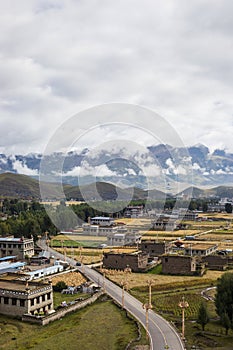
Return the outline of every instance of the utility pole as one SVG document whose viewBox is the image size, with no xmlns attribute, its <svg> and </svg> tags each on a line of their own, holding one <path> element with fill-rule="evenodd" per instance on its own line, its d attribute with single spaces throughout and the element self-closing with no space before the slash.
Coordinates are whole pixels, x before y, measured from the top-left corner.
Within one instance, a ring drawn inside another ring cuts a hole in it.
<svg viewBox="0 0 233 350">
<path fill-rule="evenodd" d="M 84 273 L 84 262 L 83 264 L 84 257 L 82 256 L 80 260 L 81 264 L 82 273 Z"/>
<path fill-rule="evenodd" d="M 105 294 L 105 272 L 103 272 L 103 291 Z"/>
<path fill-rule="evenodd" d="M 178 304 L 179 306 L 182 310 L 182 338 L 184 341 L 185 337 L 185 310 L 188 306 L 189 308 L 189 305 L 187 301 L 185 301 L 184 295 L 182 298 L 182 302 L 181 300 L 179 304 Z"/>
<path fill-rule="evenodd" d="M 148 333 L 149 321 L 149 310 L 152 309 L 151 296 L 151 289 L 152 281 L 150 280 L 148 280 L 149 292 L 149 294 L 148 303 L 143 304 L 143 309 L 145 309 L 146 323 L 146 335 L 148 339 L 149 331 Z"/>
<path fill-rule="evenodd" d="M 151 296 L 151 287 L 153 283 L 151 280 L 148 280 L 149 292 L 149 304 L 148 302 L 150 309 L 152 309 Z"/>
<path fill-rule="evenodd" d="M 122 279 L 121 283 L 122 289 L 122 309 L 124 309 L 124 291 L 125 283 Z"/>
<path fill-rule="evenodd" d="M 148 338 L 149 333 L 148 331 L 149 321 L 149 317 L 148 313 L 149 309 L 149 304 L 145 303 L 147 304 L 143 304 L 143 309 L 145 309 L 146 323 L 146 337 Z"/>
<path fill-rule="evenodd" d="M 127 290 L 128 292 L 128 274 L 130 274 L 132 270 L 131 269 L 128 264 L 124 270 L 125 280 L 126 291 Z"/>
<path fill-rule="evenodd" d="M 64 247 L 64 260 L 66 263 L 66 247 Z"/>
</svg>

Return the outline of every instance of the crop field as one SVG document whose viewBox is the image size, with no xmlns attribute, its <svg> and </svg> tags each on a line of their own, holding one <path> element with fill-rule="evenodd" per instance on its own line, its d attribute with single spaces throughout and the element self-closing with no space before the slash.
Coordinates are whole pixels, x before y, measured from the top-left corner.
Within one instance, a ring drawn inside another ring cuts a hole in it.
<svg viewBox="0 0 233 350">
<path fill-rule="evenodd" d="M 106 243 L 107 239 L 106 237 L 90 236 L 83 235 L 79 234 L 75 235 L 59 235 L 55 237 L 50 241 L 50 245 L 53 247 L 62 247 L 60 246 L 73 247 L 85 246 L 92 247 L 97 247 L 102 243 Z"/>
<path fill-rule="evenodd" d="M 77 260 L 77 261 L 81 261 L 81 259 L 84 264 L 89 264 L 96 263 L 102 261 L 104 252 L 108 252 L 110 251 L 118 253 L 130 253 L 135 251 L 137 249 L 133 248 L 121 247 L 112 248 L 114 247 L 108 248 L 99 249 L 91 248 L 80 247 L 72 248 L 66 248 L 62 247 L 64 248 L 56 248 L 57 251 L 62 253 L 66 253 L 66 255 Z"/>
<path fill-rule="evenodd" d="M 125 312 L 120 309 L 111 301 L 102 299 L 87 307 L 74 313 L 68 315 L 62 319 L 54 322 L 46 326 L 40 326 L 22 322 L 12 318 L 4 316 L 0 316 L 0 329 L 1 333 L 0 342 L 0 349 L 15 350 L 25 350 L 29 349 L 38 350 L 68 350 L 75 350 L 79 349 L 86 350 L 94 349 L 109 350 L 123 350 L 131 340 L 135 340 L 138 336 L 138 331 L 136 323 L 131 319 L 126 316 Z M 143 336 L 139 342 L 135 342 L 129 349 L 133 350 L 136 344 L 147 344 L 144 329 L 142 332 Z"/>
<path fill-rule="evenodd" d="M 170 240 L 175 240 L 179 238 L 183 238 L 187 235 L 194 235 L 201 232 L 200 230 L 196 230 L 192 229 L 188 230 L 189 229 L 185 230 L 169 231 L 158 231 L 152 230 L 154 231 L 148 231 L 144 233 L 142 239 L 156 239 L 157 237 L 161 239 Z"/>
<path fill-rule="evenodd" d="M 52 284 L 53 286 L 57 284 L 56 283 L 60 281 L 64 281 L 68 286 L 78 286 L 85 282 L 86 282 L 86 278 L 84 278 L 82 274 L 78 272 L 68 272 L 70 273 L 66 273 L 60 274 L 56 276 L 51 276 Z"/>
<path fill-rule="evenodd" d="M 179 276 L 161 275 L 153 274 L 152 272 L 144 273 L 127 273 L 127 274 L 122 271 L 110 270 L 102 269 L 105 273 L 106 277 L 120 285 L 121 281 L 127 277 L 128 287 L 130 289 L 136 289 L 140 291 L 148 290 L 148 280 L 151 280 L 153 284 L 152 290 L 156 291 L 167 290 L 182 288 L 186 288 L 198 286 L 203 285 L 210 285 L 216 283 L 217 279 L 225 272 L 217 271 L 208 271 L 205 275 L 201 277 L 193 276 Z"/>
<path fill-rule="evenodd" d="M 154 310 L 169 321 L 174 323 L 181 333 L 182 324 L 181 326 L 182 313 L 180 308 L 178 305 L 183 297 L 188 302 L 189 306 L 185 311 L 185 333 L 187 341 L 186 346 L 186 350 L 199 349 L 212 350 L 213 348 L 217 350 L 232 350 L 233 336 L 233 332 L 231 329 L 228 336 L 225 335 L 225 330 L 219 323 L 215 309 L 214 301 L 205 301 L 201 296 L 201 288 L 194 287 L 187 290 L 168 291 L 164 290 L 163 292 L 156 292 L 152 290 L 152 305 Z M 206 325 L 205 332 L 201 331 L 201 326 L 196 323 L 200 303 L 204 302 L 207 308 L 210 319 L 210 322 Z M 133 290 L 130 292 L 144 303 L 148 301 L 148 290 L 140 292 Z M 212 290 L 210 294 L 215 294 Z M 192 346 L 194 345 L 198 348 Z"/>
</svg>

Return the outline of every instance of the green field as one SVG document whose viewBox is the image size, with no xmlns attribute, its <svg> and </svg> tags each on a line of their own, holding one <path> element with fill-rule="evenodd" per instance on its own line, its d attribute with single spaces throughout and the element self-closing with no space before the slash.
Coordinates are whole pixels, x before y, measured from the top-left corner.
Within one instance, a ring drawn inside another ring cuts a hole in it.
<svg viewBox="0 0 233 350">
<path fill-rule="evenodd" d="M 214 301 L 206 301 L 201 296 L 201 288 L 194 287 L 189 289 L 185 288 L 180 288 L 179 290 L 158 292 L 152 290 L 152 300 L 153 310 L 168 320 L 173 322 L 180 332 L 182 327 L 181 322 L 181 310 L 178 305 L 182 298 L 184 296 L 189 305 L 185 312 L 185 316 L 186 320 L 185 325 L 185 333 L 187 341 L 186 346 L 187 350 L 195 349 L 216 350 L 233 350 L 233 332 L 231 329 L 227 337 L 225 334 L 225 329 L 220 325 L 215 309 Z M 201 327 L 196 321 L 200 304 L 204 301 L 206 304 L 210 318 L 210 322 L 206 325 L 204 333 L 201 329 Z M 143 288 L 132 288 L 131 293 L 144 303 L 148 301 L 148 292 Z M 196 348 L 192 348 L 192 346 L 196 346 Z"/>
<path fill-rule="evenodd" d="M 126 313 L 116 306 L 111 300 L 104 299 L 100 300 L 82 310 L 68 315 L 62 319 L 54 322 L 46 326 L 41 326 L 24 323 L 18 320 L 4 316 L 0 316 L 0 349 L 15 350 L 24 350 L 28 349 L 41 350 L 88 350 L 93 349 L 110 350 L 120 350 L 125 349 L 126 345 L 132 340 L 138 339 L 138 330 L 136 322 L 126 316 Z M 140 344 L 146 344 L 145 332 L 143 329 Z M 130 348 L 132 350 L 137 343 L 136 341 Z"/>
</svg>

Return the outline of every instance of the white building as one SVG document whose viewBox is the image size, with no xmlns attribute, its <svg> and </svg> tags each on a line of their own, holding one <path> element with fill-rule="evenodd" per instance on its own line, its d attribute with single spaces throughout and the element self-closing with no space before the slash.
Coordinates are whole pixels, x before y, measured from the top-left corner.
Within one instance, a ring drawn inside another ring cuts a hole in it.
<svg viewBox="0 0 233 350">
<path fill-rule="evenodd" d="M 130 232 L 126 233 L 117 233 L 112 235 L 108 237 L 107 245 L 110 246 L 123 246 L 139 244 L 141 243 L 141 235 L 135 233 L 131 233 Z"/>
<path fill-rule="evenodd" d="M 117 233 L 118 231 L 118 227 L 116 226 L 103 226 L 87 224 L 83 224 L 82 229 L 83 227 L 83 233 L 87 235 L 96 236 L 103 236 L 105 237 L 111 234 Z"/>
<path fill-rule="evenodd" d="M 90 223 L 93 225 L 106 226 L 110 226 L 114 225 L 115 222 L 113 218 L 109 217 L 95 216 L 97 217 L 94 217 L 90 219 Z"/>
<path fill-rule="evenodd" d="M 34 254 L 34 245 L 33 238 L 24 238 L 23 236 L 20 238 L 15 238 L 12 236 L 8 236 L 10 237 L 1 237 L 0 240 L 0 257 L 4 257 L 9 255 L 13 255 L 17 256 L 17 259 L 25 259 L 25 257 L 32 257 Z"/>
<path fill-rule="evenodd" d="M 30 276 L 30 280 L 36 279 L 43 278 L 50 275 L 61 272 L 64 270 L 64 266 L 59 264 L 55 264 L 57 265 L 47 267 L 45 268 L 32 271 L 25 273 L 26 274 Z"/>
</svg>

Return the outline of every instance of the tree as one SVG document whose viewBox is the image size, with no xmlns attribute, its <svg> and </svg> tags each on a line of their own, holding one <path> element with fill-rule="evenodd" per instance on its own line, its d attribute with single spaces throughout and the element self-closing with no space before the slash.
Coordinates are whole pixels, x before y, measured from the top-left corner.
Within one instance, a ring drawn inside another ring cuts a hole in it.
<svg viewBox="0 0 233 350">
<path fill-rule="evenodd" d="M 57 292 L 61 292 L 62 290 L 67 288 L 67 286 L 65 282 L 63 281 L 58 281 L 54 287 L 53 285 L 53 290 Z"/>
<path fill-rule="evenodd" d="M 225 206 L 225 211 L 228 213 L 232 213 L 232 204 L 230 203 L 226 203 Z"/>
<path fill-rule="evenodd" d="M 203 202 L 202 208 L 203 212 L 207 212 L 208 210 L 208 206 L 207 202 Z"/>
<path fill-rule="evenodd" d="M 225 329 L 226 335 L 228 335 L 228 330 L 230 329 L 231 325 L 230 319 L 229 318 L 227 314 L 225 313 L 220 317 L 221 323 Z"/>
<path fill-rule="evenodd" d="M 205 304 L 202 302 L 199 308 L 197 322 L 198 323 L 202 326 L 202 329 L 204 332 L 205 326 L 209 321 L 209 316 L 207 311 L 206 304 Z"/>
<path fill-rule="evenodd" d="M 227 333 L 230 325 L 232 328 L 233 312 L 233 273 L 224 273 L 218 281 L 217 287 L 217 291 L 215 301 L 216 311 L 220 318 L 222 324 L 225 328 Z"/>
</svg>

